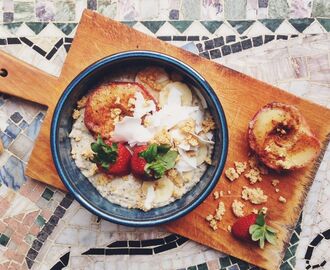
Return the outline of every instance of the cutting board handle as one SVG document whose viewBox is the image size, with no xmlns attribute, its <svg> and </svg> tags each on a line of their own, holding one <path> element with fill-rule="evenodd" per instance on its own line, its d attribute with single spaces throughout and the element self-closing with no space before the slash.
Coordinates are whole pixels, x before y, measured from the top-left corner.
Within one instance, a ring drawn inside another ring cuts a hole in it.
<svg viewBox="0 0 330 270">
<path fill-rule="evenodd" d="M 16 58 L 0 50 L 0 92 L 15 96 L 44 105 L 49 106 L 53 101 L 53 95 L 55 95 L 55 91 L 51 91 L 51 89 L 47 89 L 49 86 L 56 85 L 58 78 L 54 76 L 48 74 Z"/>
</svg>

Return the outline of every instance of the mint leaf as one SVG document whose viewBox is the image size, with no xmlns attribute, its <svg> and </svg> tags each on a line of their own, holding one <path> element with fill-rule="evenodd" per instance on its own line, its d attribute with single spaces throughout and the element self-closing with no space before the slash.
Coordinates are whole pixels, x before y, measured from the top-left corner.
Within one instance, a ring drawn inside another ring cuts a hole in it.
<svg viewBox="0 0 330 270">
<path fill-rule="evenodd" d="M 99 134 L 97 140 L 97 141 L 91 144 L 91 148 L 94 153 L 93 157 L 91 160 L 92 162 L 97 164 L 101 166 L 102 168 L 107 170 L 108 169 L 110 164 L 112 164 L 116 162 L 118 155 L 118 144 L 114 143 L 111 144 L 111 146 L 106 144 L 103 140 Z"/>
<path fill-rule="evenodd" d="M 157 152 L 158 148 L 157 144 L 151 144 L 146 150 L 141 152 L 140 154 L 139 152 L 139 156 L 143 158 L 148 162 L 146 163 L 149 163 L 155 160 L 156 156 L 157 156 Z"/>
<path fill-rule="evenodd" d="M 171 146 L 166 144 L 162 144 L 158 146 L 157 151 L 157 152 L 161 154 L 165 154 L 166 153 L 170 150 Z"/>
<path fill-rule="evenodd" d="M 158 179 L 162 177 L 165 173 L 167 170 L 172 169 L 175 165 L 175 161 L 178 155 L 178 151 L 176 151 L 171 150 L 166 153 L 162 155 L 161 154 L 157 154 L 156 159 L 150 163 L 148 163 L 145 167 L 145 171 L 148 175 L 154 177 L 152 178 Z"/>
</svg>

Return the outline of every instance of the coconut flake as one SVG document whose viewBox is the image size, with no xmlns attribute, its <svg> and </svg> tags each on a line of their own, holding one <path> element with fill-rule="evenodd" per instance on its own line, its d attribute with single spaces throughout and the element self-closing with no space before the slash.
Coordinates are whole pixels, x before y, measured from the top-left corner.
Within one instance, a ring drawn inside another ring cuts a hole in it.
<svg viewBox="0 0 330 270">
<path fill-rule="evenodd" d="M 141 120 L 140 118 L 125 116 L 122 120 L 115 125 L 115 128 L 113 133 L 112 140 L 115 142 L 127 142 L 132 146 L 136 145 L 137 144 L 142 144 L 146 143 L 152 139 L 154 135 L 153 135 L 151 131 L 146 128 L 141 124 Z"/>
<path fill-rule="evenodd" d="M 180 173 L 183 172 L 191 171 L 197 168 L 197 161 L 196 157 L 189 157 L 182 149 L 178 148 L 178 151 L 180 155 L 180 159 L 179 160 L 176 164 L 175 167 Z"/>
<path fill-rule="evenodd" d="M 141 92 L 136 92 L 135 95 L 135 106 L 133 116 L 137 118 L 141 117 L 151 112 L 155 112 L 156 110 L 156 106 L 153 100 L 145 100 Z"/>
</svg>

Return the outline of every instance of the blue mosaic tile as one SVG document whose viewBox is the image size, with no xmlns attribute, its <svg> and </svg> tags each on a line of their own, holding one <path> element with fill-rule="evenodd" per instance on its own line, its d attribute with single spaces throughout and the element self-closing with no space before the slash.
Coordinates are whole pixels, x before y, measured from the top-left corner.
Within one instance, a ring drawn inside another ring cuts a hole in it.
<svg viewBox="0 0 330 270">
<path fill-rule="evenodd" d="M 27 122 L 24 120 L 20 122 L 22 123 L 19 124 L 19 127 L 23 130 L 29 126 Z"/>
<path fill-rule="evenodd" d="M 24 174 L 24 165 L 22 161 L 18 159 L 14 156 L 11 156 L 6 163 L 0 170 L 0 181 L 7 186 L 12 189 L 17 190 L 26 182 L 26 178 Z"/>
<path fill-rule="evenodd" d="M 22 115 L 18 112 L 16 112 L 10 116 L 10 118 L 14 123 L 18 123 L 23 119 Z"/>
<path fill-rule="evenodd" d="M 10 123 L 7 127 L 5 131 L 6 134 L 10 137 L 14 139 L 16 138 L 19 133 L 20 133 L 21 129 L 17 127 L 14 123 Z"/>
<path fill-rule="evenodd" d="M 0 106 L 2 106 L 5 102 L 1 97 L 0 100 Z"/>
<path fill-rule="evenodd" d="M 42 121 L 44 119 L 45 115 L 43 112 L 39 112 L 35 118 L 37 120 Z"/>
<path fill-rule="evenodd" d="M 13 139 L 13 138 L 10 137 L 6 134 L 1 131 L 0 132 L 0 137 L 2 141 L 4 148 L 8 148 L 11 143 L 12 143 Z"/>
<path fill-rule="evenodd" d="M 29 127 L 25 130 L 25 133 L 30 139 L 35 140 L 37 137 L 40 130 L 41 124 L 42 124 L 41 120 L 40 120 L 36 117 L 32 122 Z"/>
<path fill-rule="evenodd" d="M 227 268 L 229 270 L 240 270 L 240 269 L 236 263 L 235 265 L 233 265 Z"/>
</svg>

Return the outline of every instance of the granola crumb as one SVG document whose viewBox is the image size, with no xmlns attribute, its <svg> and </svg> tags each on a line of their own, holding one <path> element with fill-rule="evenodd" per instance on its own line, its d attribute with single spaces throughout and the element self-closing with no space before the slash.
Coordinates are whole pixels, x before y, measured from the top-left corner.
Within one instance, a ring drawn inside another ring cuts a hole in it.
<svg viewBox="0 0 330 270">
<path fill-rule="evenodd" d="M 223 197 L 224 196 L 224 192 L 222 191 L 220 191 L 219 194 L 220 197 Z"/>
<path fill-rule="evenodd" d="M 80 117 L 81 114 L 79 110 L 75 109 L 74 110 L 72 116 L 73 119 L 76 120 Z"/>
<path fill-rule="evenodd" d="M 92 150 L 90 149 L 88 149 L 82 153 L 82 157 L 86 160 L 89 160 L 93 158 L 94 154 Z"/>
<path fill-rule="evenodd" d="M 249 179 L 250 183 L 251 184 L 255 184 L 257 182 L 261 182 L 262 180 L 262 178 L 261 178 L 259 169 L 255 168 L 250 169 L 244 176 L 248 179 Z"/>
<path fill-rule="evenodd" d="M 277 188 L 275 190 L 276 194 L 277 193 L 281 190 Z"/>
<path fill-rule="evenodd" d="M 181 187 L 183 186 L 183 180 L 178 173 L 176 169 L 172 169 L 168 171 L 167 174 L 170 179 L 176 186 Z"/>
<path fill-rule="evenodd" d="M 81 141 L 81 136 L 76 136 L 75 135 L 74 140 L 77 142 Z"/>
<path fill-rule="evenodd" d="M 255 208 L 253 208 L 251 212 L 255 214 L 258 214 L 258 210 Z"/>
<path fill-rule="evenodd" d="M 226 209 L 225 211 L 225 206 L 223 202 L 220 201 L 218 205 L 218 208 L 216 209 L 216 213 L 214 217 L 216 220 L 220 221 L 225 213 Z"/>
<path fill-rule="evenodd" d="M 207 117 L 202 123 L 202 129 L 204 133 L 206 133 L 210 131 L 210 130 L 214 130 L 215 128 L 215 124 L 212 118 L 211 117 Z"/>
<path fill-rule="evenodd" d="M 218 228 L 217 225 L 217 221 L 214 219 L 213 218 L 210 222 L 210 226 L 215 232 Z"/>
<path fill-rule="evenodd" d="M 232 229 L 230 225 L 228 225 L 227 229 L 230 233 Z"/>
<path fill-rule="evenodd" d="M 245 186 L 243 186 L 243 188 L 241 196 L 243 200 L 249 201 L 253 204 L 260 204 L 266 202 L 268 198 L 268 196 L 264 194 L 262 189 L 258 188 L 249 188 Z"/>
<path fill-rule="evenodd" d="M 215 200 L 217 200 L 219 197 L 219 192 L 217 191 L 216 190 L 213 194 Z"/>
<path fill-rule="evenodd" d="M 88 98 L 85 96 L 81 98 L 77 103 L 77 108 L 80 109 L 85 107 L 86 105 L 86 103 Z"/>
<path fill-rule="evenodd" d="M 207 215 L 205 219 L 208 221 L 210 221 L 214 218 L 212 214 L 208 214 L 210 215 Z"/>
<path fill-rule="evenodd" d="M 284 197 L 280 196 L 278 200 L 280 201 L 278 202 L 285 203 L 286 203 L 286 199 Z"/>
<path fill-rule="evenodd" d="M 231 181 L 233 181 L 239 178 L 239 175 L 234 168 L 230 167 L 232 168 L 228 168 L 225 172 L 226 177 Z"/>
<path fill-rule="evenodd" d="M 237 174 L 241 175 L 246 169 L 247 167 L 247 163 L 245 162 L 240 162 L 236 161 L 234 162 Z"/>
<path fill-rule="evenodd" d="M 171 137 L 169 133 L 166 129 L 162 129 L 161 131 L 157 133 L 153 139 L 152 139 L 150 143 L 165 144 L 172 145 Z"/>
<path fill-rule="evenodd" d="M 231 192 L 229 189 L 227 192 L 230 196 Z"/>
<path fill-rule="evenodd" d="M 237 200 L 234 200 L 232 204 L 232 210 L 234 214 L 236 217 L 240 217 L 244 216 L 244 211 L 243 209 L 245 205 L 241 202 Z"/>
<path fill-rule="evenodd" d="M 271 181 L 272 184 L 275 188 L 279 183 L 280 181 L 276 179 L 275 179 Z"/>
<path fill-rule="evenodd" d="M 206 157 L 204 161 L 205 161 L 206 164 L 211 165 L 212 165 L 212 161 L 210 157 Z"/>
</svg>

